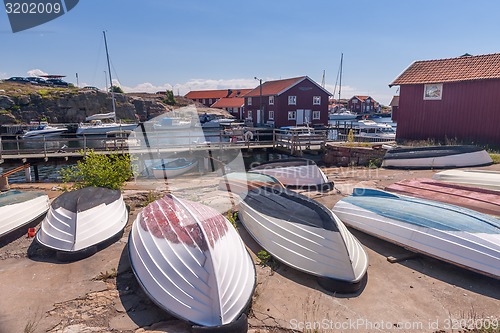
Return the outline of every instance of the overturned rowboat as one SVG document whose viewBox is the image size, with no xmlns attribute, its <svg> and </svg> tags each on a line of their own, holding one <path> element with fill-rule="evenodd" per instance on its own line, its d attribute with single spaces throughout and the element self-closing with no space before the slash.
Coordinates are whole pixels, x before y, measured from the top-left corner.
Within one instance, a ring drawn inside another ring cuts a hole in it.
<svg viewBox="0 0 500 333">
<path fill-rule="evenodd" d="M 58 258 L 64 260 L 79 259 L 95 253 L 99 248 L 120 237 L 128 220 L 128 213 L 120 191 L 95 187 L 89 187 L 64 193 L 54 200 L 36 235 L 36 239 L 41 245 L 57 251 Z"/>
<path fill-rule="evenodd" d="M 250 190 L 242 199 L 239 208 L 239 217 L 249 234 L 267 251 L 280 261 L 300 271 L 317 276 L 320 284 L 326 289 L 341 292 L 354 292 L 362 288 L 368 265 L 368 256 L 359 241 L 353 236 L 339 219 L 328 209 L 319 203 L 302 195 L 284 188 L 270 187 L 265 186 Z"/>
<path fill-rule="evenodd" d="M 11 190 L 0 194 L 0 239 L 8 235 L 23 227 L 27 226 L 38 218 L 45 214 L 49 208 L 49 199 L 46 194 L 38 192 L 24 192 L 16 190 Z"/>
<path fill-rule="evenodd" d="M 476 166 L 487 165 L 491 164 L 492 160 L 488 153 L 483 149 L 475 146 L 466 145 L 464 146 L 435 146 L 421 147 L 399 148 L 388 150 L 383 158 L 382 167 L 389 168 L 414 169 L 439 168 L 452 168 Z"/>
<path fill-rule="evenodd" d="M 253 172 L 265 174 L 274 177 L 287 187 L 309 190 L 330 191 L 334 186 L 333 182 L 330 182 L 322 170 L 318 167 L 314 161 L 306 159 L 296 158 L 276 160 L 263 163 L 258 166 L 251 169 L 250 171 Z"/>
<path fill-rule="evenodd" d="M 190 160 L 183 158 L 177 158 L 167 162 L 165 162 L 155 166 L 152 169 L 154 177 L 158 179 L 168 179 L 176 177 L 193 170 L 198 166 L 198 161 L 194 160 Z"/>
<path fill-rule="evenodd" d="M 377 190 L 360 188 L 354 190 L 353 195 L 342 199 L 335 204 L 333 211 L 345 224 L 374 236 L 405 247 L 413 251 L 425 254 L 436 258 L 495 278 L 500 279 L 500 220 L 465 208 L 433 201 L 399 195 Z"/>
<path fill-rule="evenodd" d="M 488 189 L 496 191 L 500 191 L 500 171 L 480 170 L 446 170 L 434 174 L 432 178 L 441 181 L 460 184 L 468 185 L 470 186 Z"/>
<path fill-rule="evenodd" d="M 244 313 L 251 300 L 255 286 L 255 267 L 240 237 L 230 222 L 214 209 L 201 204 L 178 198 L 173 195 L 168 195 L 146 206 L 134 222 L 129 238 L 128 246 L 132 269 L 138 281 L 148 296 L 161 308 L 177 317 L 216 332 L 246 332 L 248 327 Z"/>
</svg>

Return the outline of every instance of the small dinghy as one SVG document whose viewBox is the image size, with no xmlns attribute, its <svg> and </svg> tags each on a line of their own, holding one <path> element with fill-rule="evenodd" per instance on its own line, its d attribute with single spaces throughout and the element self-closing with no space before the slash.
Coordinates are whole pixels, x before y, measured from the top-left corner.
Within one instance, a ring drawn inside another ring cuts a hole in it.
<svg viewBox="0 0 500 333">
<path fill-rule="evenodd" d="M 482 170 L 447 170 L 434 174 L 432 178 L 441 181 L 468 185 L 476 187 L 500 191 L 500 172 L 496 171 Z"/>
<path fill-rule="evenodd" d="M 492 159 L 484 149 L 474 146 L 430 146 L 428 147 L 396 148 L 387 151 L 383 159 L 382 167 L 389 168 L 415 169 L 438 168 L 452 168 L 476 166 L 488 165 L 492 163 Z"/>
<path fill-rule="evenodd" d="M 59 259 L 64 260 L 80 259 L 97 252 L 99 246 L 103 246 L 120 237 L 128 220 L 128 213 L 120 191 L 103 188 L 88 187 L 82 189 L 66 192 L 61 195 L 52 202 L 49 211 L 36 235 L 36 239 L 41 245 L 58 251 L 57 255 Z"/>
<path fill-rule="evenodd" d="M 23 227 L 28 225 L 39 217 L 46 213 L 49 208 L 49 199 L 46 194 L 38 192 L 24 192 L 17 190 L 11 190 L 6 192 L 0 193 L 0 238 L 1 238 Z"/>
<path fill-rule="evenodd" d="M 276 178 L 263 174 L 251 172 L 235 172 L 224 175 L 222 180 L 219 183 L 219 189 L 225 191 L 231 192 L 240 195 L 240 196 L 245 195 L 252 189 L 261 187 L 266 186 L 270 186 L 285 187 Z"/>
<path fill-rule="evenodd" d="M 397 195 L 377 190 L 359 188 L 354 190 L 353 195 L 342 199 L 334 206 L 333 211 L 346 224 L 367 233 L 417 252 L 425 254 L 442 260 L 495 278 L 500 280 L 500 220 L 465 208 L 433 201 Z"/>
<path fill-rule="evenodd" d="M 339 219 L 328 209 L 319 203 L 302 195 L 284 188 L 268 187 L 261 187 L 248 192 L 239 205 L 239 217 L 249 234 L 267 251 L 283 263 L 296 269 L 319 277 L 318 282 L 326 289 L 341 292 L 354 292 L 362 288 L 368 265 L 368 257 L 359 241 L 353 236 Z"/>
<path fill-rule="evenodd" d="M 152 168 L 154 177 L 158 179 L 166 179 L 173 178 L 188 172 L 194 169 L 198 166 L 198 162 L 195 160 L 188 160 L 184 158 L 177 158 L 171 161 L 163 163 Z"/>
<path fill-rule="evenodd" d="M 214 209 L 201 204 L 178 198 L 172 195 L 167 195 L 144 208 L 135 221 L 130 233 L 128 246 L 132 269 L 138 281 L 148 296 L 161 308 L 177 317 L 216 332 L 246 332 L 248 328 L 245 311 L 251 300 L 255 285 L 255 268 L 252 260 L 236 230 L 227 219 Z"/>
<path fill-rule="evenodd" d="M 307 159 L 293 158 L 287 159 L 275 160 L 263 163 L 258 166 L 251 169 L 250 171 L 265 174 L 274 177 L 287 187 L 294 188 L 311 190 L 328 191 L 334 188 L 334 185 L 332 181 L 331 183 L 321 169 L 317 166 L 315 162 Z"/>
<path fill-rule="evenodd" d="M 494 215 L 500 217 L 500 192 L 479 188 L 446 183 L 430 179 L 420 178 L 422 179 L 406 179 L 390 185 L 385 188 L 386 191 L 397 193 L 409 196 L 438 201 L 463 207 L 487 214 Z"/>
</svg>

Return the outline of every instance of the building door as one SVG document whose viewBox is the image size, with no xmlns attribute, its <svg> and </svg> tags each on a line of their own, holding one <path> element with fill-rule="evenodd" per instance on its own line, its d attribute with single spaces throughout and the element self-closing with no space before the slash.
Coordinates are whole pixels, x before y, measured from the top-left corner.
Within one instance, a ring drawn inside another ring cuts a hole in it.
<svg viewBox="0 0 500 333">
<path fill-rule="evenodd" d="M 304 123 L 304 110 L 302 109 L 298 109 L 296 112 L 296 125 L 303 125 Z"/>
<path fill-rule="evenodd" d="M 263 114 L 261 113 L 264 113 L 260 110 L 257 110 L 257 124 L 261 124 L 263 121 Z"/>
<path fill-rule="evenodd" d="M 308 124 L 312 123 L 312 110 L 304 110 L 305 114 L 304 112 L 304 123 Z"/>
</svg>

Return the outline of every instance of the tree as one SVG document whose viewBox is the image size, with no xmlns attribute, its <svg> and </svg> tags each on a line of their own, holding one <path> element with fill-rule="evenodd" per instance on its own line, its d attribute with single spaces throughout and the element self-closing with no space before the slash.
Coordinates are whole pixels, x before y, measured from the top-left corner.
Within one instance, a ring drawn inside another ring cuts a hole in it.
<svg viewBox="0 0 500 333">
<path fill-rule="evenodd" d="M 113 84 L 109 90 L 110 92 L 119 93 L 124 93 L 124 92 L 121 88 L 121 87 L 114 85 Z"/>
<path fill-rule="evenodd" d="M 163 101 L 164 101 L 165 104 L 170 105 L 174 105 L 176 104 L 176 100 L 175 100 L 173 91 L 171 90 L 166 90 L 166 96 Z"/>
<path fill-rule="evenodd" d="M 130 155 L 122 155 L 114 154 L 110 155 L 98 154 L 91 150 L 76 164 L 63 169 L 60 172 L 63 182 L 74 182 L 72 189 L 78 189 L 86 187 L 103 187 L 113 189 L 122 189 L 126 181 L 133 177 L 134 173 L 132 166 Z M 82 155 L 84 154 L 82 150 Z"/>
</svg>

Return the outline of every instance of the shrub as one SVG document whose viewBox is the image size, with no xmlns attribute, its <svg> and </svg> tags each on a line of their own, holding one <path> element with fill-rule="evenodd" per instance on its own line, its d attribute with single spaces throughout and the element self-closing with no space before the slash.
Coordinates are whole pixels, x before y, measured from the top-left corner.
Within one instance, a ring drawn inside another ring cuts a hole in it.
<svg viewBox="0 0 500 333">
<path fill-rule="evenodd" d="M 113 189 L 122 189 L 126 181 L 133 177 L 134 173 L 132 167 L 130 155 L 117 155 L 119 154 L 108 155 L 98 154 L 91 150 L 75 165 L 65 168 L 60 171 L 61 176 L 64 183 L 70 182 L 74 182 L 72 189 L 78 189 L 86 187 L 101 187 Z"/>
<path fill-rule="evenodd" d="M 175 100 L 173 91 L 169 90 L 166 91 L 166 96 L 163 100 L 164 103 L 171 106 L 176 104 L 176 100 Z"/>
<path fill-rule="evenodd" d="M 124 93 L 124 92 L 121 88 L 121 87 L 113 85 L 109 90 L 111 91 L 109 92 L 120 93 Z"/>
</svg>

